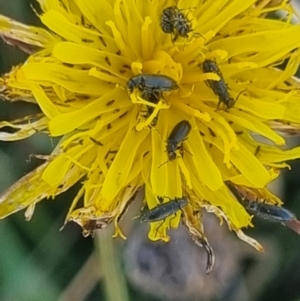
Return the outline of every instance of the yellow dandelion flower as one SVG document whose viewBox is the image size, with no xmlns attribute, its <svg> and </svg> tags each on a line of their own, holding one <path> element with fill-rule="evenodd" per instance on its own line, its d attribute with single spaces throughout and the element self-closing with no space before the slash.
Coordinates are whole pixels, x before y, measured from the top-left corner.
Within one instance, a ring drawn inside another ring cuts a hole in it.
<svg viewBox="0 0 300 301">
<path fill-rule="evenodd" d="M 300 157 L 300 147 L 282 151 L 285 140 L 282 133 L 300 130 L 299 98 L 299 83 L 292 78 L 300 63 L 300 26 L 291 23 L 293 11 L 287 1 L 225 0 L 147 1 L 123 0 L 37 0 L 41 9 L 37 14 L 47 29 L 23 25 L 4 16 L 0 17 L 0 32 L 3 39 L 31 54 L 25 63 L 15 67 L 1 78 L 1 96 L 10 101 L 21 100 L 38 104 L 42 113 L 17 120 L 0 122 L 0 128 L 14 128 L 14 133 L 0 132 L 0 140 L 10 141 L 26 138 L 37 132 L 47 132 L 52 137 L 62 137 L 50 156 L 44 156 L 45 163 L 21 179 L 0 197 L 0 218 L 28 207 L 27 218 L 32 215 L 35 204 L 45 198 L 53 198 L 79 181 L 82 185 L 67 214 L 66 221 L 74 221 L 82 226 L 84 235 L 92 234 L 95 229 L 102 228 L 111 222 L 115 223 L 117 235 L 123 235 L 117 224 L 141 187 L 145 187 L 145 202 L 151 210 L 142 214 L 143 221 L 151 222 L 149 238 L 168 240 L 167 229 L 178 227 L 183 210 L 183 220 L 195 242 L 204 245 L 211 252 L 201 221 L 201 209 L 213 212 L 244 240 L 260 250 L 262 246 L 242 232 L 242 228 L 252 226 L 251 217 L 229 188 L 239 191 L 242 200 L 248 197 L 243 188 L 255 194 L 254 201 L 263 201 L 277 208 L 282 202 L 265 187 L 279 175 L 281 169 L 289 166 L 284 162 Z M 265 15 L 279 9 L 285 10 L 288 16 L 283 20 L 268 19 Z M 283 70 L 277 67 L 284 61 L 288 62 Z M 259 142 L 257 137 L 264 137 L 267 143 Z M 213 254 L 208 265 L 213 265 Z"/>
</svg>

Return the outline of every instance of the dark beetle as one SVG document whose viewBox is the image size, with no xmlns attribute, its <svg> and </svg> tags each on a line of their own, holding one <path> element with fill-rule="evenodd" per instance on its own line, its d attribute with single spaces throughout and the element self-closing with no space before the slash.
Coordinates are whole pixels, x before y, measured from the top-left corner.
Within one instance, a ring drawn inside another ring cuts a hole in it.
<svg viewBox="0 0 300 301">
<path fill-rule="evenodd" d="M 238 200 L 246 209 L 248 211 L 254 215 L 273 222 L 281 223 L 285 225 L 286 223 L 291 221 L 296 220 L 296 215 L 287 209 L 278 206 L 257 201 L 257 199 L 248 199 L 250 198 L 231 183 L 226 183 L 230 190 Z"/>
<path fill-rule="evenodd" d="M 165 8 L 162 13 L 160 19 L 160 25 L 163 31 L 163 32 L 168 33 L 174 34 L 174 41 L 176 40 L 178 36 L 188 38 L 188 33 L 192 31 L 191 25 L 191 21 L 187 18 L 187 15 L 183 14 L 182 11 L 175 6 L 172 6 Z"/>
<path fill-rule="evenodd" d="M 185 15 L 176 7 L 175 6 L 173 17 L 173 26 L 176 31 L 175 36 L 176 38 L 176 34 L 182 37 L 188 38 L 188 33 L 192 31 L 191 25 L 191 21 L 187 19 L 187 15 Z"/>
<path fill-rule="evenodd" d="M 163 92 L 174 90 L 178 89 L 178 84 L 171 78 L 165 75 L 153 74 L 140 74 L 129 79 L 127 83 L 127 88 L 131 94 L 136 87 L 141 93 L 141 97 L 146 100 L 153 102 L 158 102 L 161 97 Z"/>
<path fill-rule="evenodd" d="M 162 13 L 160 17 L 160 23 L 161 29 L 162 29 L 164 33 L 172 33 L 174 32 L 173 19 L 174 12 L 174 8 L 172 5 L 171 7 L 165 8 Z"/>
<path fill-rule="evenodd" d="M 141 97 L 145 100 L 152 103 L 157 104 L 162 96 L 162 92 L 174 90 L 178 88 L 178 84 L 171 78 L 165 75 L 153 74 L 140 74 L 129 79 L 127 83 L 127 88 L 131 94 L 136 87 L 141 93 Z M 147 118 L 154 112 L 154 107 L 147 106 Z M 157 124 L 158 115 L 153 120 L 151 125 L 154 126 Z"/>
<path fill-rule="evenodd" d="M 282 207 L 280 207 L 273 205 L 265 203 L 261 203 L 248 201 L 247 202 L 243 202 L 247 210 L 251 213 L 257 216 L 273 222 L 283 223 L 283 224 L 292 220 L 296 219 L 296 216 L 290 211 Z"/>
<path fill-rule="evenodd" d="M 141 219 L 140 219 L 142 223 L 145 223 L 154 222 L 166 219 L 167 217 L 172 215 L 176 213 L 178 210 L 182 210 L 187 204 L 187 202 L 188 202 L 186 197 L 181 197 L 183 198 L 176 198 L 166 203 L 161 204 L 146 212 L 142 214 Z"/>
<path fill-rule="evenodd" d="M 212 80 L 208 80 L 206 81 L 208 85 L 219 98 L 219 101 L 217 107 L 218 109 L 220 105 L 222 102 L 228 109 L 234 106 L 235 102 L 235 101 L 230 95 L 228 91 L 227 85 L 224 80 L 223 76 L 217 65 L 215 61 L 207 59 L 202 64 L 202 69 L 204 73 L 208 73 L 209 72 L 217 74 L 220 78 L 220 80 L 218 81 Z"/>
<path fill-rule="evenodd" d="M 168 155 L 169 160 L 171 161 L 176 159 L 176 151 L 180 146 L 179 144 L 184 141 L 187 137 L 191 130 L 191 124 L 186 120 L 182 120 L 174 127 L 168 138 L 167 143 L 167 147 L 166 147 Z"/>
</svg>

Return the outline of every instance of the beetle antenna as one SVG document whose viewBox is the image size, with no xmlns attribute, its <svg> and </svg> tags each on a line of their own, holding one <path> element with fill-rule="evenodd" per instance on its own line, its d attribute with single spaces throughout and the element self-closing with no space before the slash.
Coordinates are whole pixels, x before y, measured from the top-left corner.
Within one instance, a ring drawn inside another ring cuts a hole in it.
<svg viewBox="0 0 300 301">
<path fill-rule="evenodd" d="M 168 160 L 164 162 L 158 166 L 158 169 L 165 164 L 169 162 L 169 160 Z"/>
<path fill-rule="evenodd" d="M 245 90 L 240 91 L 235 100 L 234 99 L 234 104 L 235 104 L 240 96 L 243 92 L 247 91 L 247 89 L 243 89 Z"/>
</svg>

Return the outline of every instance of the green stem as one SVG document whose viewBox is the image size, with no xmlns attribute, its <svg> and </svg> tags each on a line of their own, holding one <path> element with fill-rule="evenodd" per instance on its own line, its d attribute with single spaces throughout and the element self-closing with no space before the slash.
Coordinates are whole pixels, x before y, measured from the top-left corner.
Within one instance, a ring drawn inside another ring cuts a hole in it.
<svg viewBox="0 0 300 301">
<path fill-rule="evenodd" d="M 116 247 L 114 243 L 114 239 L 112 238 L 110 233 L 105 229 L 102 233 L 96 236 L 95 241 L 97 253 L 98 258 L 100 263 L 100 267 L 104 277 L 104 284 L 106 297 L 105 300 L 110 301 L 129 301 L 126 281 L 123 275 L 120 263 L 119 253 L 117 252 Z"/>
</svg>

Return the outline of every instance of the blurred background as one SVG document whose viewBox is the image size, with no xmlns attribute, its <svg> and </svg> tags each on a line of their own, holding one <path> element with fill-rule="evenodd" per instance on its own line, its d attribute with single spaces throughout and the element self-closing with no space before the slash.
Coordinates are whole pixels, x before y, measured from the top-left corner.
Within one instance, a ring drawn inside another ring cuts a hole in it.
<svg viewBox="0 0 300 301">
<path fill-rule="evenodd" d="M 122 226 L 127 237 L 127 242 L 120 239 L 111 239 L 113 229 L 107 228 L 92 238 L 84 238 L 81 234 L 81 229 L 75 224 L 68 224 L 63 231 L 59 231 L 77 188 L 75 187 L 54 200 L 46 200 L 37 205 L 34 216 L 30 222 L 25 222 L 24 211 L 0 221 L 0 300 L 11 301 L 53 301 L 94 301 L 98 300 L 113 301 L 139 300 L 154 301 L 166 300 L 233 301 L 300 301 L 300 237 L 290 230 L 277 224 L 255 219 L 256 228 L 247 230 L 246 233 L 257 239 L 265 248 L 265 253 L 258 253 L 249 246 L 237 239 L 226 227 L 220 227 L 218 221 L 211 215 L 205 215 L 205 229 L 217 257 L 214 272 L 209 277 L 205 273 L 206 253 L 195 246 L 183 227 L 169 234 L 172 238 L 170 243 L 150 242 L 147 237 L 148 226 L 141 225 L 138 220 L 131 219 L 138 214 L 139 204 L 127 214 Z M 20 142 L 0 143 L 0 191 L 2 192 L 21 177 L 41 163 L 38 159 L 30 158 L 31 154 L 49 154 L 56 142 L 43 134 L 38 134 L 31 138 Z M 283 172 L 282 177 L 273 186 L 274 191 L 285 201 L 285 207 L 296 213 L 300 219 L 300 160 L 291 162 L 292 170 L 288 172 Z M 31 0 L 0 0 L 0 13 L 30 25 L 40 25 L 30 6 Z M 11 67 L 26 60 L 26 56 L 17 49 L 6 45 L 0 40 L 0 74 L 10 71 Z M 10 120 L 38 111 L 34 105 L 17 103 L 13 105 L 0 101 L 0 120 Z M 300 143 L 299 138 L 293 137 L 288 140 L 290 145 Z"/>
</svg>

